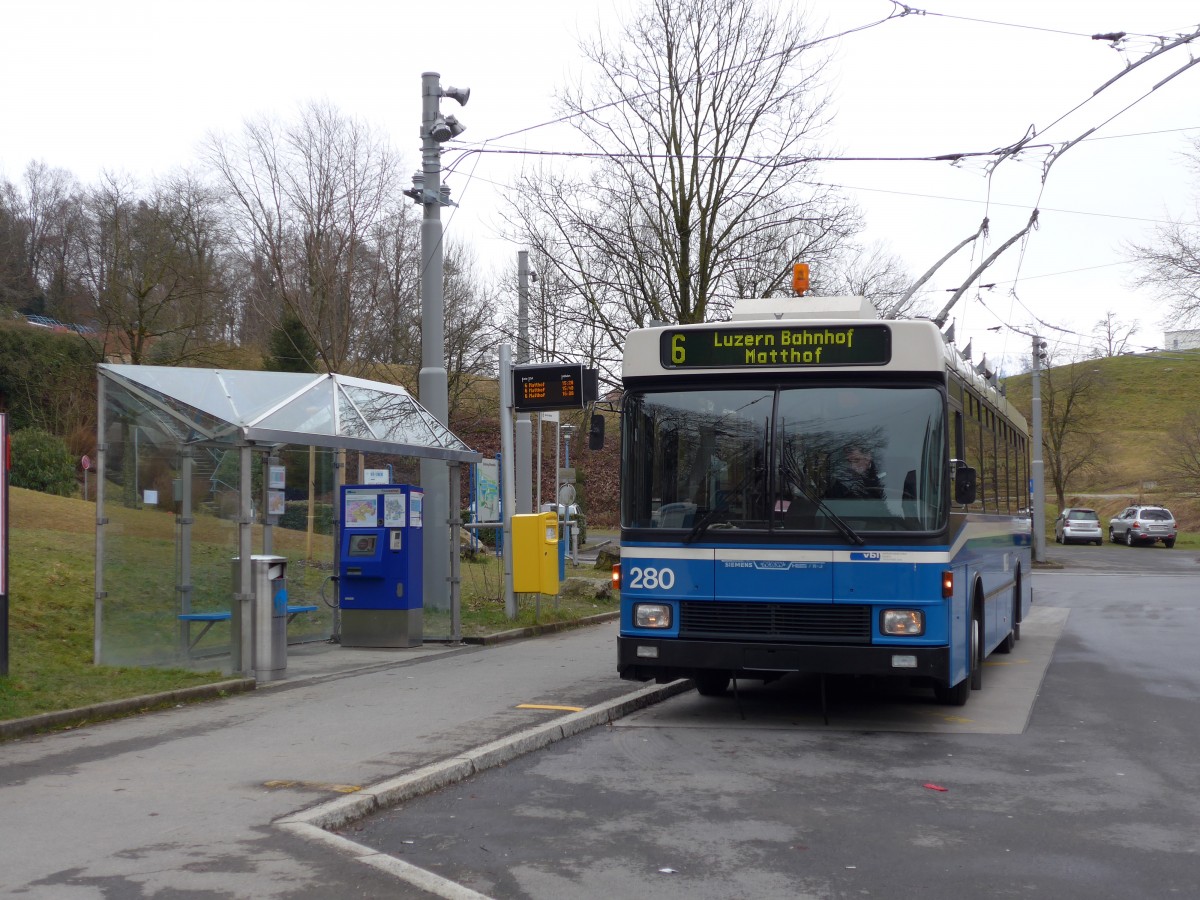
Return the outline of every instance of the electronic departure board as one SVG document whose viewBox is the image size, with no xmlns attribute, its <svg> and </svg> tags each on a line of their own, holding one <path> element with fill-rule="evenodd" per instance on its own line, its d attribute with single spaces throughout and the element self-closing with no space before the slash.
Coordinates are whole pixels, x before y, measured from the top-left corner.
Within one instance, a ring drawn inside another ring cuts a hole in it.
<svg viewBox="0 0 1200 900">
<path fill-rule="evenodd" d="M 585 368 L 580 364 L 538 364 L 514 366 L 512 371 L 513 379 L 513 408 L 519 412 L 583 408 L 585 404 L 596 400 L 598 388 L 598 370 Z"/>
<path fill-rule="evenodd" d="M 756 368 L 885 365 L 891 360 L 891 330 L 886 324 L 844 324 L 833 326 L 733 326 L 687 329 L 667 329 L 660 337 L 660 361 L 665 368 Z"/>
</svg>

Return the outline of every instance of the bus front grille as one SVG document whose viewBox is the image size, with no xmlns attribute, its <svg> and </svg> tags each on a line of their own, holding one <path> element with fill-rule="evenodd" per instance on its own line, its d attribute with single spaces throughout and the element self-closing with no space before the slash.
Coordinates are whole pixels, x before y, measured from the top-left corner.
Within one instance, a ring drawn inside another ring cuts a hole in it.
<svg viewBox="0 0 1200 900">
<path fill-rule="evenodd" d="M 718 601 L 685 601 L 680 604 L 680 638 L 711 638 L 793 642 L 848 643 L 871 643 L 871 614 L 868 606 L 847 605 Z"/>
</svg>

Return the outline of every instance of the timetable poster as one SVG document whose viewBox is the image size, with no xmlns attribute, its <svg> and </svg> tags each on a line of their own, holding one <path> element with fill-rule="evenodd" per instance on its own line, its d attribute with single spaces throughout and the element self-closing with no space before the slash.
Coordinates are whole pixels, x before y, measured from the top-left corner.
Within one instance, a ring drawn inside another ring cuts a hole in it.
<svg viewBox="0 0 1200 900">
<path fill-rule="evenodd" d="M 406 523 L 406 498 L 402 491 L 394 489 L 382 491 L 381 495 L 383 502 L 383 513 L 384 527 L 391 528 L 397 528 L 404 527 Z"/>
</svg>

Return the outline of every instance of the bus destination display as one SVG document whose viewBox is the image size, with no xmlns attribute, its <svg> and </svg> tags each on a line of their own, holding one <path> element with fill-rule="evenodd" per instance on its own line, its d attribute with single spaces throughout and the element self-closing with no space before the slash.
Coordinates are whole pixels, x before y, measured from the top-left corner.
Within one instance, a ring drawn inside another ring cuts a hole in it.
<svg viewBox="0 0 1200 900">
<path fill-rule="evenodd" d="M 724 327 L 669 330 L 663 332 L 660 339 L 661 364 L 666 368 L 764 368 L 798 366 L 805 367 L 883 365 L 891 359 L 891 330 L 884 324 L 856 324 L 832 326 L 800 326 Z"/>
<path fill-rule="evenodd" d="M 514 366 L 512 371 L 513 379 L 513 408 L 520 413 L 544 410 L 581 409 L 588 402 L 595 401 L 598 381 L 596 370 L 586 368 L 577 364 L 540 364 Z"/>
</svg>

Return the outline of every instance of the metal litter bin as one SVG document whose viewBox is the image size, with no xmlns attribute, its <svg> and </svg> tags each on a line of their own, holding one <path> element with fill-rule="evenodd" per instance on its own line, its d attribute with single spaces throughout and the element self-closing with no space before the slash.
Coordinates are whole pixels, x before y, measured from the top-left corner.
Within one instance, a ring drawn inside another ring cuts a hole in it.
<svg viewBox="0 0 1200 900">
<path fill-rule="evenodd" d="M 287 660 L 287 620 L 286 557 L 271 555 L 252 555 L 251 560 L 251 595 L 249 622 L 242 621 L 242 602 L 234 602 L 233 607 L 232 638 L 234 642 L 235 662 L 242 656 L 239 648 L 249 647 L 250 659 L 239 667 L 239 671 L 252 672 L 258 682 L 268 682 L 282 678 L 286 670 Z M 235 597 L 240 594 L 240 558 L 234 558 L 232 562 L 234 591 Z M 244 628 L 249 630 L 249 641 L 243 639 Z"/>
</svg>

